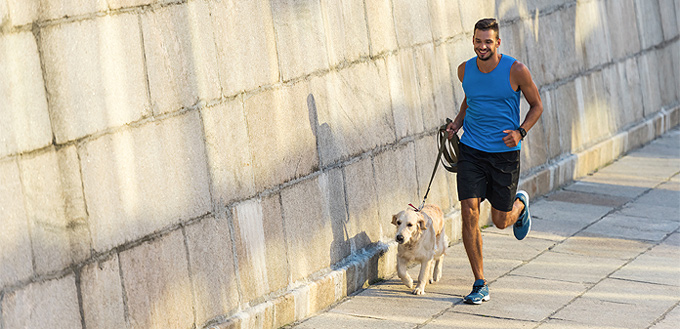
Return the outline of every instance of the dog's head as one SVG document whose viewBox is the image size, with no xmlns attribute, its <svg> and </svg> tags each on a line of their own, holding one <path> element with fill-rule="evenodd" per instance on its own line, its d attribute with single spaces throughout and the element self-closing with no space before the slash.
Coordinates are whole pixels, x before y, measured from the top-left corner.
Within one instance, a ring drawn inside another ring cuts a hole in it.
<svg viewBox="0 0 680 329">
<path fill-rule="evenodd" d="M 397 233 L 395 239 L 399 244 L 408 243 L 413 239 L 417 239 L 421 231 L 427 229 L 425 220 L 423 214 L 412 210 L 404 210 L 392 216 L 392 224 L 397 227 Z"/>
</svg>

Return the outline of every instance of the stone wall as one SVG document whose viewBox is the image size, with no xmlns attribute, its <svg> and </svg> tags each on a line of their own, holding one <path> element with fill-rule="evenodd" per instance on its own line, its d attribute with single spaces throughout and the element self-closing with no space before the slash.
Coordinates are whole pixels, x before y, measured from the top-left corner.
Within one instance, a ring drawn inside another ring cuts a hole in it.
<svg viewBox="0 0 680 329">
<path fill-rule="evenodd" d="M 530 131 L 523 148 L 521 185 L 534 196 L 542 195 L 605 164 L 652 139 L 680 123 L 679 0 L 494 0 L 474 1 L 452 0 L 0 0 L 0 328 L 226 328 L 277 327 L 305 318 L 370 283 L 394 274 L 396 254 L 391 215 L 422 199 L 434 164 L 437 127 L 457 113 L 463 94 L 455 73 L 458 64 L 475 55 L 470 42 L 475 21 L 492 15 L 501 19 L 501 50 L 528 65 L 539 88 L 545 109 L 540 122 Z M 447 210 L 446 232 L 452 242 L 461 238 L 455 176 L 439 170 L 428 200 Z M 523 100 L 522 117 L 529 106 Z"/>
</svg>

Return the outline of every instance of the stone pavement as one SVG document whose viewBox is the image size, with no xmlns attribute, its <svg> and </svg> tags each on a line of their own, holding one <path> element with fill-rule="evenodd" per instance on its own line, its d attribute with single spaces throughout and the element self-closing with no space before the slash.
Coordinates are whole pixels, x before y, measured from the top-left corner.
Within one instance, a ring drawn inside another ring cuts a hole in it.
<svg viewBox="0 0 680 329">
<path fill-rule="evenodd" d="M 323 313 L 292 326 L 297 329 L 310 328 L 527 328 L 677 328 L 680 321 L 680 130 L 676 127 L 660 138 L 592 174 L 546 196 L 531 201 L 533 222 L 532 233 L 523 241 L 515 240 L 510 229 L 483 228 L 485 273 L 490 289 L 491 300 L 479 306 L 463 304 L 461 298 L 470 291 L 473 279 L 462 243 L 453 244 L 444 257 L 443 281 L 427 286 L 425 295 L 415 297 L 395 276 L 345 299 Z M 417 277 L 417 268 L 410 268 L 411 275 Z"/>
</svg>

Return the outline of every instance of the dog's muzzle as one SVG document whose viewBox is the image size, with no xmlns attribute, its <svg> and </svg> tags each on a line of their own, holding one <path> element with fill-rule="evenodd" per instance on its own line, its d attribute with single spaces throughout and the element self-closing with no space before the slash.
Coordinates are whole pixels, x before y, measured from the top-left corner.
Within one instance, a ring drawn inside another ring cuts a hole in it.
<svg viewBox="0 0 680 329">
<path fill-rule="evenodd" d="M 400 234 L 396 236 L 395 240 L 400 244 L 404 243 L 404 236 Z"/>
</svg>

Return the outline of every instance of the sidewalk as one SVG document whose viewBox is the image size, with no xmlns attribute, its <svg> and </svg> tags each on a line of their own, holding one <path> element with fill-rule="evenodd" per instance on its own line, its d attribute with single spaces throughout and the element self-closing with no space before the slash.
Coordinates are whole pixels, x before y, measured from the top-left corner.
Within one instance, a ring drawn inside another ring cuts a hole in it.
<svg viewBox="0 0 680 329">
<path fill-rule="evenodd" d="M 532 231 L 524 241 L 514 240 L 511 229 L 501 230 L 489 228 L 483 230 L 485 276 L 489 284 L 491 300 L 479 306 L 463 304 L 462 297 L 471 291 L 473 277 L 461 242 L 451 246 L 444 259 L 443 278 L 439 283 L 426 286 L 426 295 L 414 296 L 395 276 L 347 298 L 325 312 L 292 327 L 297 329 L 310 328 L 542 328 L 676 328 L 680 320 L 680 130 L 675 128 L 658 139 L 593 174 L 547 196 L 531 200 Z M 410 274 L 417 278 L 417 268 L 411 268 Z"/>
</svg>

